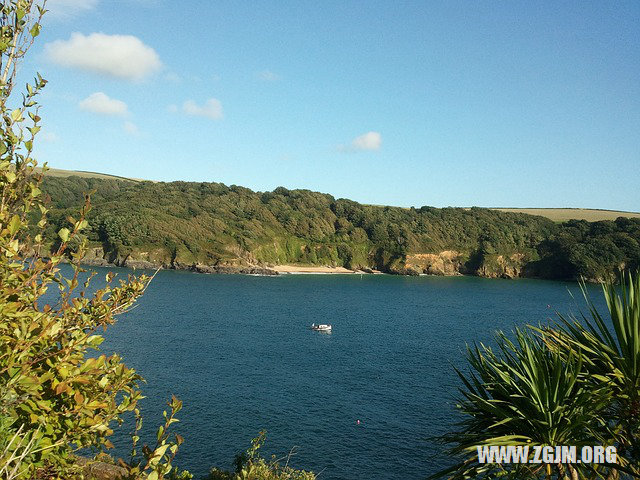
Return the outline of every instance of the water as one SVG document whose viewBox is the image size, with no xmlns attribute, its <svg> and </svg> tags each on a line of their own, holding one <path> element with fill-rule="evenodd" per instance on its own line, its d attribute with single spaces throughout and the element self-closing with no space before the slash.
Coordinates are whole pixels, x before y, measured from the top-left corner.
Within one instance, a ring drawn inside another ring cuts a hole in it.
<svg viewBox="0 0 640 480">
<path fill-rule="evenodd" d="M 514 326 L 548 321 L 556 311 L 567 312 L 579 309 L 567 290 L 579 295 L 576 284 L 528 280 L 495 280 L 466 277 L 443 278 L 423 277 L 308 275 L 269 277 L 200 275 L 186 272 L 160 271 L 138 306 L 105 334 L 104 353 L 117 352 L 146 379 L 142 404 L 147 432 L 160 423 L 163 405 L 173 393 L 185 402 L 177 429 L 186 439 L 176 463 L 201 478 L 213 465 L 229 469 L 234 456 L 248 447 L 251 439 L 263 428 L 268 432 L 263 454 L 285 456 L 294 446 L 298 447 L 289 464 L 321 472 L 320 479 L 419 479 L 448 465 L 440 447 L 429 438 L 447 431 L 457 418 L 453 406 L 458 381 L 452 366 L 465 368 L 464 345 L 475 340 L 491 343 L 493 330 L 511 330 Z M 333 323 L 333 334 L 308 330 L 311 323 Z"/>
</svg>

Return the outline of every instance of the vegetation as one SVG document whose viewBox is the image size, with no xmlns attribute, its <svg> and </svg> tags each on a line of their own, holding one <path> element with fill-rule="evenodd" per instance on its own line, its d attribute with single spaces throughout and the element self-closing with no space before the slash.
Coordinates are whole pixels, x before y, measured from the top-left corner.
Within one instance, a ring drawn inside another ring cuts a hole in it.
<svg viewBox="0 0 640 480">
<path fill-rule="evenodd" d="M 192 475 L 171 465 L 183 438 L 170 432 L 182 405 L 178 399 L 172 397 L 152 445 L 141 444 L 139 433 L 143 422 L 136 404 L 143 396 L 138 387 L 141 377 L 117 356 L 93 355 L 104 339 L 97 331 L 112 325 L 118 315 L 128 311 L 145 290 L 151 278 L 144 276 L 115 281 L 115 275 L 108 273 L 105 287 L 91 293 L 92 274 L 80 285 L 81 262 L 86 251 L 87 237 L 84 232 L 93 232 L 87 221 L 90 210 L 89 198 L 82 194 L 81 208 L 72 209 L 74 215 L 56 219 L 57 226 L 51 226 L 41 190 L 42 173 L 32 155 L 34 140 L 40 129 L 37 98 L 47 83 L 39 74 L 16 105 L 12 93 L 18 64 L 40 32 L 44 5 L 33 0 L 3 0 L 0 4 L 0 356 L 0 478 L 7 480 L 23 478 L 82 478 L 75 451 L 90 449 L 99 452 L 100 459 L 112 445 L 109 440 L 114 426 L 122 423 L 125 414 L 131 413 L 136 419 L 130 459 L 118 461 L 126 478 L 154 480 L 188 480 Z M 314 479 L 315 475 L 263 460 L 256 454 L 263 440 L 261 436 L 253 445 L 235 478 L 250 479 Z M 70 279 L 62 275 L 59 266 L 66 255 L 71 261 L 73 274 Z M 57 238 L 53 250 L 44 247 L 45 233 Z M 108 219 L 99 228 L 111 228 Z M 45 297 L 53 289 L 57 295 Z"/>
<path fill-rule="evenodd" d="M 551 327 L 516 330 L 514 342 L 501 333 L 496 337 L 497 351 L 485 345 L 477 345 L 467 351 L 471 373 L 457 372 L 464 383 L 458 408 L 464 416 L 457 431 L 442 437 L 451 447 L 451 453 L 461 461 L 437 476 L 453 479 L 471 478 L 558 479 L 616 479 L 640 477 L 640 276 L 636 274 L 623 279 L 621 293 L 610 283 L 604 284 L 603 289 L 610 316 L 608 321 L 599 314 L 583 288 L 590 314 L 577 318 L 560 316 L 558 323 Z M 617 450 L 617 464 L 586 464 L 558 462 L 554 464 L 480 464 L 477 459 L 477 448 L 489 445 L 518 445 L 531 447 L 528 459 L 533 458 L 533 446 L 578 446 L 615 446 Z"/>
<path fill-rule="evenodd" d="M 96 331 L 114 323 L 116 315 L 126 312 L 144 291 L 149 279 L 143 276 L 113 283 L 114 275 L 108 275 L 106 287 L 88 295 L 91 278 L 80 286 L 78 277 L 82 270 L 77 263 L 82 257 L 86 243 L 81 236 L 87 225 L 88 200 L 81 210 L 79 219 L 68 217 L 65 226 L 57 230 L 58 247 L 43 259 L 43 233 L 47 225 L 47 208 L 43 205 L 40 187 L 41 178 L 32 155 L 34 140 L 40 129 L 37 98 L 47 82 L 39 75 L 27 86 L 20 102 L 16 103 L 12 95 L 18 64 L 40 32 L 44 6 L 31 0 L 6 0 L 1 3 L 0 72 L 0 193 L 0 469 L 7 478 L 23 476 L 72 474 L 74 467 L 73 452 L 82 448 L 109 449 L 113 423 L 120 423 L 125 412 L 137 412 L 136 403 L 142 396 L 137 384 L 141 378 L 116 355 L 86 358 L 88 353 L 98 348 L 103 339 Z M 144 447 L 139 455 L 135 450 L 130 463 L 123 462 L 131 476 L 160 479 L 172 469 L 171 462 L 180 442 L 179 436 L 174 443 L 168 440 L 166 430 L 181 405 L 174 398 L 169 422 L 159 434 L 155 448 Z M 71 243 L 76 248 L 72 258 L 74 276 L 64 279 L 58 267 Z M 57 302 L 45 303 L 42 298 L 51 289 L 57 289 Z"/>
<path fill-rule="evenodd" d="M 461 253 L 465 270 L 473 273 L 504 267 L 504 258 L 519 258 L 530 274 L 603 277 L 638 265 L 639 220 L 631 219 L 592 223 L 575 221 L 559 226 L 545 219 L 482 209 L 404 209 L 368 206 L 309 191 L 279 189 L 260 194 L 241 187 L 213 184 L 132 182 L 89 178 L 51 178 L 43 182 L 32 155 L 34 139 L 40 129 L 37 98 L 47 82 L 38 75 L 17 103 L 12 95 L 17 66 L 39 33 L 44 8 L 33 0 L 2 0 L 0 14 L 0 475 L 4 478 L 71 477 L 78 473 L 73 452 L 88 448 L 100 452 L 111 447 L 112 428 L 129 412 L 136 417 L 131 458 L 119 461 L 128 477 L 160 480 L 166 477 L 187 480 L 191 475 L 174 469 L 173 460 L 183 438 L 169 433 L 183 404 L 173 397 L 152 445 L 140 447 L 139 376 L 117 356 L 93 355 L 104 339 L 97 331 L 108 327 L 142 295 L 151 278 L 140 276 L 114 282 L 115 275 L 107 275 L 107 286 L 90 294 L 92 276 L 80 285 L 81 262 L 90 244 L 98 245 L 115 260 L 150 251 L 146 259 L 167 261 L 172 267 L 200 262 L 209 264 L 280 263 L 340 264 L 352 268 L 372 266 L 405 274 L 410 255 L 454 249 Z M 515 342 L 500 334 L 498 355 L 483 345 L 470 350 L 471 376 L 460 374 L 464 383 L 460 410 L 467 415 L 460 431 L 446 438 L 462 461 L 446 473 L 455 478 L 507 476 L 514 478 L 614 478 L 640 474 L 640 276 L 628 276 L 620 295 L 610 283 L 604 289 L 613 329 L 589 302 L 590 317 L 561 319 L 556 327 L 517 331 Z M 559 464 L 543 468 L 480 466 L 469 456 L 476 444 L 616 445 L 620 464 L 595 466 Z M 265 438 L 261 435 L 243 457 L 237 459 L 234 473 L 213 469 L 209 479 L 260 480 L 312 480 L 314 473 L 295 470 L 275 459 L 267 461 L 257 454 Z M 58 267 L 65 258 L 70 259 L 74 274 L 66 279 Z M 84 192 L 93 190 L 96 207 L 93 211 Z M 56 301 L 45 302 L 47 291 L 56 290 Z M 41 185 L 51 199 L 44 203 Z"/>
<path fill-rule="evenodd" d="M 237 456 L 234 462 L 235 471 L 230 473 L 213 467 L 205 480 L 314 480 L 318 477 L 313 473 L 302 470 L 296 470 L 288 466 L 289 457 L 287 457 L 285 465 L 280 464 L 284 459 L 276 459 L 275 457 L 268 461 L 263 458 L 259 455 L 259 450 L 264 443 L 266 436 L 265 432 L 261 432 L 257 438 L 253 439 L 251 447 L 244 453 Z"/>
<path fill-rule="evenodd" d="M 215 183 L 158 183 L 72 177 L 45 178 L 43 189 L 50 198 L 52 223 L 47 236 L 52 239 L 67 217 L 83 202 L 84 192 L 94 191 L 87 235 L 90 245 L 102 248 L 97 255 L 117 264 L 135 264 L 135 260 L 172 268 L 188 268 L 196 264 L 226 267 L 277 264 L 297 264 L 342 266 L 353 269 L 372 268 L 394 273 L 442 273 L 419 261 L 420 254 L 439 254 L 444 251 L 455 251 L 454 272 L 486 276 L 523 276 L 547 278 L 586 278 L 595 281 L 615 277 L 619 271 L 636 268 L 640 261 L 640 219 L 620 217 L 614 221 L 591 222 L 576 220 L 558 224 L 542 217 L 477 208 L 402 208 L 371 206 L 306 190 L 288 190 L 281 187 L 271 192 L 254 192 L 246 188 Z"/>
</svg>

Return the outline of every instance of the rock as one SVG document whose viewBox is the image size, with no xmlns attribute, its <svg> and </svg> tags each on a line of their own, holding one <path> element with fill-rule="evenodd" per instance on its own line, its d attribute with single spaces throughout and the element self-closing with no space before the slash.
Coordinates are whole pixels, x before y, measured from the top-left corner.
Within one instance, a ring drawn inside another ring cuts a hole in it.
<svg viewBox="0 0 640 480">
<path fill-rule="evenodd" d="M 157 269 L 162 267 L 162 265 L 157 263 L 143 260 L 134 260 L 129 257 L 126 258 L 124 262 L 122 262 L 121 266 L 130 268 L 135 269 Z"/>
<path fill-rule="evenodd" d="M 102 480 L 115 480 L 127 478 L 127 470 L 120 466 L 116 465 L 93 460 L 82 457 L 77 457 L 76 463 L 83 467 L 83 472 L 89 479 Z"/>
<path fill-rule="evenodd" d="M 412 272 L 423 273 L 431 275 L 443 275 L 447 276 L 456 275 L 460 275 L 464 267 L 465 256 L 459 252 L 451 250 L 447 250 L 436 254 L 413 254 L 407 255 L 405 263 L 407 272 Z"/>
</svg>

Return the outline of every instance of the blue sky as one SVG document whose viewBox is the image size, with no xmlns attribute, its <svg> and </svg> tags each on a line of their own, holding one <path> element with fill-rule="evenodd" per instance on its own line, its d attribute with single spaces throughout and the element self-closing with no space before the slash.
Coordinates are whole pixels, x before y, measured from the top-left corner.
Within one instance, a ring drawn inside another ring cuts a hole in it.
<svg viewBox="0 0 640 480">
<path fill-rule="evenodd" d="M 36 149 L 38 159 L 58 168 L 88 170 L 155 180 L 217 181 L 267 191 L 279 186 L 312 189 L 367 203 L 412 206 L 588 207 L 640 211 L 640 2 L 486 2 L 268 1 L 50 0 L 51 13 L 22 71 L 25 80 L 37 69 L 50 81 L 42 98 L 43 134 Z"/>
</svg>

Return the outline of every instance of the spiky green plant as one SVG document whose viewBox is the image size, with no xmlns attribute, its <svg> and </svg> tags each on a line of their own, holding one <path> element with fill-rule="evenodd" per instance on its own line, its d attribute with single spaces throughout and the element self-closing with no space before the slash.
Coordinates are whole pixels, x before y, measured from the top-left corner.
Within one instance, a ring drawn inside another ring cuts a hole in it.
<svg viewBox="0 0 640 480">
<path fill-rule="evenodd" d="M 603 317 L 590 299 L 585 284 L 581 285 L 589 312 L 578 317 L 561 315 L 554 325 L 543 327 L 528 326 L 515 332 L 514 342 L 500 332 L 496 338 L 497 352 L 482 344 L 468 349 L 469 375 L 457 371 L 463 383 L 458 409 L 464 416 L 456 431 L 440 438 L 450 445 L 450 453 L 458 459 L 458 463 L 431 478 L 510 478 L 607 479 L 640 478 L 640 274 L 622 276 L 619 286 L 609 282 L 602 284 L 604 297 L 609 311 L 609 318 Z M 576 446 L 591 445 L 616 446 L 618 459 L 616 465 L 545 464 L 479 464 L 476 447 L 484 445 Z"/>
<path fill-rule="evenodd" d="M 640 274 L 628 274 L 621 277 L 619 286 L 605 282 L 602 287 L 610 318 L 603 318 L 590 298 L 583 283 L 582 292 L 588 306 L 589 316 L 582 314 L 579 318 L 560 315 L 557 327 L 543 330 L 543 336 L 550 347 L 560 353 L 575 350 L 584 352 L 585 361 L 583 368 L 586 383 L 606 388 L 609 392 L 611 400 L 603 414 L 608 430 L 607 434 L 618 449 L 619 461 L 640 476 Z"/>
<path fill-rule="evenodd" d="M 514 479 L 564 477 L 573 471 L 586 473 L 586 467 L 564 465 L 524 464 L 480 464 L 477 460 L 477 447 L 487 445 L 505 446 L 510 445 L 529 446 L 532 459 L 534 446 L 574 445 L 578 447 L 603 443 L 604 439 L 598 436 L 604 420 L 594 412 L 601 411 L 610 400 L 606 389 L 587 389 L 580 379 L 584 361 L 581 354 L 573 353 L 565 357 L 547 347 L 544 342 L 529 329 L 516 329 L 514 342 L 501 332 L 496 336 L 497 352 L 483 344 L 468 348 L 468 360 L 472 371 L 467 375 L 457 371 L 463 383 L 458 409 L 464 414 L 464 419 L 458 424 L 459 430 L 442 438 L 452 446 L 451 453 L 460 459 L 457 464 L 432 478 L 447 476 L 452 479 L 501 477 Z"/>
</svg>

